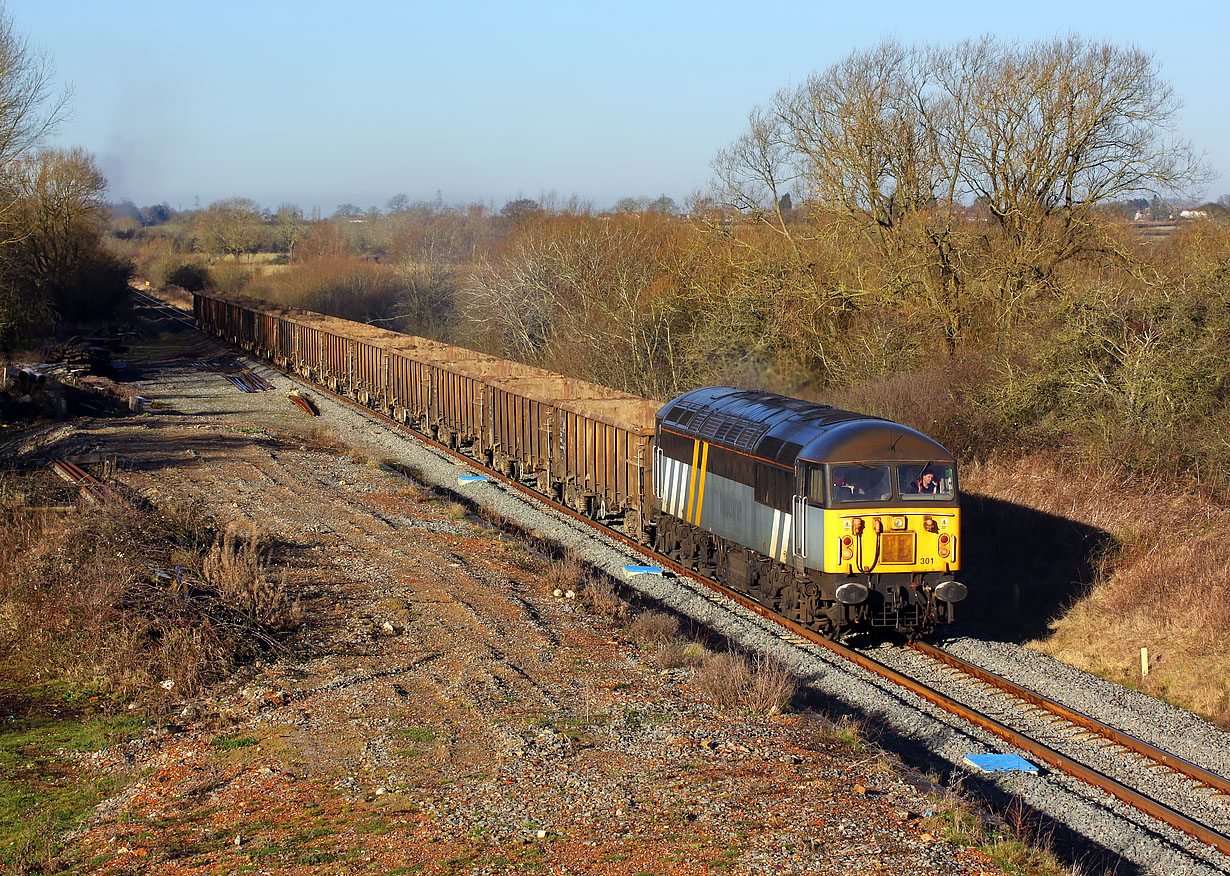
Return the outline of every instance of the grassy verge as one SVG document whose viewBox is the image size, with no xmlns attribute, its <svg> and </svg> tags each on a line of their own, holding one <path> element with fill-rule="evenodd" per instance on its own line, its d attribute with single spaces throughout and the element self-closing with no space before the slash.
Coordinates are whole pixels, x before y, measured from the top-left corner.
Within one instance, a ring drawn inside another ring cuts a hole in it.
<svg viewBox="0 0 1230 876">
<path fill-rule="evenodd" d="M 1015 535 L 982 521 L 982 532 L 997 549 L 965 564 L 972 577 L 1002 591 L 1007 581 L 1012 591 L 997 593 L 1004 617 L 1019 611 L 1044 611 L 1049 620 L 1032 638 L 1031 646 L 1062 661 L 1174 703 L 1230 729 L 1230 524 L 1224 506 L 1180 485 L 1127 483 L 1119 472 L 1090 464 L 1070 465 L 1054 458 L 1032 458 L 1013 463 L 975 466 L 966 471 L 965 487 L 998 501 L 996 514 L 1004 520 L 1015 511 Z M 1148 674 L 1142 673 L 1141 648 L 1148 649 Z M 972 545 L 973 530 L 965 536 Z"/>
<path fill-rule="evenodd" d="M 75 757 L 75 753 L 94 751 L 141 734 L 149 720 L 133 712 L 109 713 L 96 697 L 57 683 L 28 688 L 0 681 L 0 700 L 4 714 L 0 722 L 0 871 L 11 873 L 39 871 L 54 861 L 60 849 L 59 837 L 82 818 L 104 797 L 114 792 L 118 779 L 97 777 Z"/>
<path fill-rule="evenodd" d="M 195 695 L 245 661 L 284 647 L 285 636 L 299 624 L 299 609 L 269 565 L 273 545 L 240 523 L 218 528 L 199 505 L 156 508 L 83 507 L 75 511 L 50 513 L 33 510 L 53 504 L 55 485 L 45 474 L 0 476 L 0 873 L 39 872 L 54 868 L 60 836 L 112 790 L 113 780 L 99 779 L 76 753 L 92 751 L 137 735 L 151 722 L 164 720 L 176 704 Z"/>
</svg>

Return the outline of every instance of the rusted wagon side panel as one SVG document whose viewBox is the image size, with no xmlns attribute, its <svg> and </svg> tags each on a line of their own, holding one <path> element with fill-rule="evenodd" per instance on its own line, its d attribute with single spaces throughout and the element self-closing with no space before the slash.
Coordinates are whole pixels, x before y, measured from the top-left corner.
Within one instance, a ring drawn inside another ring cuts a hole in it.
<svg viewBox="0 0 1230 876">
<path fill-rule="evenodd" d="M 322 360 L 323 342 L 320 330 L 313 326 L 304 324 L 298 324 L 298 343 L 296 352 L 298 365 L 301 373 L 308 374 L 316 378 L 321 377 L 323 364 Z"/>
<path fill-rule="evenodd" d="M 497 380 L 489 384 L 490 398 L 490 420 L 485 438 L 497 461 L 515 462 L 520 475 L 527 477 L 552 471 L 551 442 L 559 416 L 557 408 L 549 402 L 524 396 L 520 381 Z"/>
<path fill-rule="evenodd" d="M 242 345 L 244 340 L 243 325 L 243 318 L 246 312 L 239 304 L 231 304 L 228 308 L 228 324 L 230 337 L 233 343 Z"/>
<path fill-rule="evenodd" d="M 257 312 L 256 319 L 256 330 L 255 345 L 259 354 L 265 358 L 271 358 L 275 355 L 277 347 L 278 331 L 281 320 L 279 314 L 275 313 Z"/>
<path fill-rule="evenodd" d="M 387 353 L 376 343 L 369 341 L 355 341 L 356 366 L 355 371 L 355 387 L 371 397 L 382 397 L 386 376 Z"/>
<path fill-rule="evenodd" d="M 430 374 L 432 390 L 429 411 L 430 424 L 441 427 L 454 435 L 459 443 L 477 442 L 479 451 L 485 451 L 491 440 L 491 394 L 489 388 L 492 382 L 511 376 L 534 376 L 547 373 L 532 367 L 457 347 L 414 349 L 406 354 L 422 361 Z"/>
<path fill-rule="evenodd" d="M 433 392 L 433 387 L 430 370 L 424 363 L 411 357 L 405 350 L 393 353 L 390 364 L 392 404 L 404 412 L 401 418 L 404 422 L 420 424 L 425 423 L 431 411 Z"/>
<path fill-rule="evenodd" d="M 458 442 L 468 442 L 477 437 L 481 422 L 476 422 L 476 414 L 481 417 L 481 411 L 475 411 L 475 407 L 482 402 L 482 386 L 475 380 L 446 366 L 437 366 L 432 369 L 435 382 L 434 406 L 431 412 L 433 424 L 450 430 L 456 434 Z"/>
<path fill-rule="evenodd" d="M 320 336 L 323 342 L 323 355 L 322 370 L 332 388 L 336 390 L 344 387 L 349 383 L 351 370 L 351 350 L 352 342 L 323 326 L 320 330 Z"/>
<path fill-rule="evenodd" d="M 296 350 L 297 326 L 288 316 L 283 315 L 278 319 L 277 332 L 277 337 L 275 345 L 275 354 L 283 366 L 295 363 L 297 354 Z"/>
<path fill-rule="evenodd" d="M 629 396 L 621 399 L 573 399 L 561 402 L 565 469 L 579 495 L 605 508 L 609 512 L 630 508 L 646 511 L 651 500 L 651 452 L 653 416 L 659 403 Z"/>
</svg>

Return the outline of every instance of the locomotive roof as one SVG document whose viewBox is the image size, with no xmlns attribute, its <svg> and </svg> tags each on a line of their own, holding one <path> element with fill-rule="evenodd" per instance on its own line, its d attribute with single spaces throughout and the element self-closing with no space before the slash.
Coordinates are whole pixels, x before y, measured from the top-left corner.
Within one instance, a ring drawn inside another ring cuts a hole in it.
<svg viewBox="0 0 1230 876">
<path fill-rule="evenodd" d="M 667 403 L 658 411 L 658 426 L 791 468 L 798 459 L 828 462 L 907 460 L 954 461 L 952 455 L 939 443 L 917 431 L 890 421 L 771 393 L 722 387 L 707 387 L 691 391 Z"/>
</svg>

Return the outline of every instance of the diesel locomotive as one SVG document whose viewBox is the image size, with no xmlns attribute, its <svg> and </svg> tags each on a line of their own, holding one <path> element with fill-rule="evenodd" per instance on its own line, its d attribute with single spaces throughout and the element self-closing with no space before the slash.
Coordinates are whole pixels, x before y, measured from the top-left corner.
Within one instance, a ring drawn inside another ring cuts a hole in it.
<svg viewBox="0 0 1230 876">
<path fill-rule="evenodd" d="M 643 543 L 795 621 L 832 637 L 858 629 L 889 628 L 913 635 L 953 619 L 953 606 L 967 594 L 958 579 L 960 539 L 956 461 L 929 437 L 896 423 L 769 393 L 707 386 L 663 404 L 452 345 L 234 295 L 197 291 L 193 307 L 198 326 L 275 364 L 369 407 Z"/>
<path fill-rule="evenodd" d="M 953 618 L 953 605 L 965 597 L 967 588 L 954 577 L 959 567 L 959 513 L 955 459 L 942 446 L 921 433 L 893 422 L 770 393 L 711 387 L 691 391 L 662 406 L 655 419 L 654 488 L 659 516 L 654 520 L 655 548 L 803 625 L 833 636 L 854 628 L 891 627 L 911 635 Z"/>
</svg>

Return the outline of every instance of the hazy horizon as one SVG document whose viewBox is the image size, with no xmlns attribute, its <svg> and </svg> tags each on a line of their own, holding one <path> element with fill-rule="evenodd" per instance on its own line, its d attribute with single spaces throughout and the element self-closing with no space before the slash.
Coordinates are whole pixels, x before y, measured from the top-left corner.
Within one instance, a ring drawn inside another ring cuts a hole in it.
<svg viewBox="0 0 1230 876">
<path fill-rule="evenodd" d="M 1138 46 L 1155 54 L 1184 106 L 1180 130 L 1222 175 L 1204 193 L 1210 201 L 1230 190 L 1230 128 L 1223 90 L 1211 72 L 1230 14 L 1213 4 L 1174 3 L 1157 19 L 1154 4 L 1097 2 L 1084 7 L 1048 2 L 1018 9 L 954 3 L 941 10 L 891 2 L 874 11 L 772 1 L 754 12 L 735 3 L 626 4 L 613 11 L 547 2 L 518 7 L 476 1 L 445 9 L 432 4 L 355 0 L 342 16 L 333 4 L 274 0 L 250 6 L 223 0 L 208 9 L 150 0 L 118 0 L 110 4 L 8 0 L 5 6 L 17 30 L 53 57 L 58 80 L 74 84 L 73 114 L 49 143 L 91 150 L 109 179 L 109 199 L 187 209 L 229 197 L 248 197 L 271 209 L 285 202 L 328 216 L 342 203 L 381 208 L 397 193 L 417 202 L 501 205 L 518 197 L 577 198 L 603 210 L 625 197 L 684 199 L 708 187 L 710 159 L 742 131 L 748 111 L 775 92 L 883 38 L 947 44 L 985 33 L 1028 41 L 1067 33 Z"/>
</svg>

